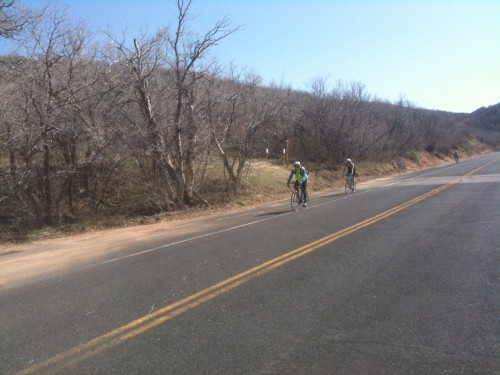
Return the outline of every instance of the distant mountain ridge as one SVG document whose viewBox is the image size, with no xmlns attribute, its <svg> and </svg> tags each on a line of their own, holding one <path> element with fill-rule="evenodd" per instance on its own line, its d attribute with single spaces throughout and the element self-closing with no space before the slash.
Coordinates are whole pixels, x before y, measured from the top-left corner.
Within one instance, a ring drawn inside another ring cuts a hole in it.
<svg viewBox="0 0 500 375">
<path fill-rule="evenodd" d="M 487 131 L 496 131 L 500 132 L 500 103 L 487 107 L 482 107 L 471 113 L 467 117 L 466 122 L 470 125 L 476 128 Z"/>
</svg>

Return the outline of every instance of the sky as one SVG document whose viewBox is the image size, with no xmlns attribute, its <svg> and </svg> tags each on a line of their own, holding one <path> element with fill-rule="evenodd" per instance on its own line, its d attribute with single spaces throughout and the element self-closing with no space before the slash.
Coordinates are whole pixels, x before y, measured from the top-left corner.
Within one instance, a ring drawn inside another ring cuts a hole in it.
<svg viewBox="0 0 500 375">
<path fill-rule="evenodd" d="M 371 97 L 394 102 L 403 99 L 421 108 L 468 113 L 500 102 L 500 0 L 245 0 L 192 0 L 189 29 L 202 36 L 221 19 L 228 16 L 232 26 L 241 28 L 210 51 L 224 68 L 231 64 L 258 73 L 263 79 L 264 84 L 281 83 L 298 90 L 310 90 L 312 81 L 319 78 L 326 79 L 328 87 L 333 89 L 339 83 L 360 83 Z M 146 29 L 152 33 L 162 27 L 172 25 L 176 22 L 176 0 L 58 0 L 58 5 L 68 5 L 68 14 L 71 19 L 85 21 L 95 29 L 127 30 L 131 38 Z M 48 4 L 43 0 L 17 0 L 30 7 Z"/>
</svg>

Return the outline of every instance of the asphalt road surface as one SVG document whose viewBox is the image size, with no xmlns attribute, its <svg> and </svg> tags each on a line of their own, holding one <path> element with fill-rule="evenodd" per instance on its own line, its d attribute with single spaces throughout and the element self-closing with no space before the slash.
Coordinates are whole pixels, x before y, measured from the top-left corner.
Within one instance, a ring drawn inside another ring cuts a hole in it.
<svg viewBox="0 0 500 375">
<path fill-rule="evenodd" d="M 0 255 L 0 273 L 4 273 L 0 287 L 0 374 L 500 374 L 499 341 L 500 154 L 494 154 L 371 184 L 359 184 L 357 193 L 346 195 L 340 190 L 311 196 L 308 209 L 292 212 L 288 201 L 225 215 L 194 220 L 183 227 L 151 231 L 146 237 L 126 237 L 126 230 L 100 241 L 103 251 L 66 263 L 67 249 L 60 245 Z M 39 273 L 27 268 L 34 256 L 61 259 Z M 79 252 L 84 254 L 88 246 L 82 241 Z"/>
</svg>

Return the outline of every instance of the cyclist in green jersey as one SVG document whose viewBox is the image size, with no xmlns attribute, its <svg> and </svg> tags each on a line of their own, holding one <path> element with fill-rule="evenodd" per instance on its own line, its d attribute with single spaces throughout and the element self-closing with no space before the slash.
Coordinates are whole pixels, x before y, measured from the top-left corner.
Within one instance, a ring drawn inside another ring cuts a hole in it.
<svg viewBox="0 0 500 375">
<path fill-rule="evenodd" d="M 291 171 L 288 180 L 287 185 L 289 188 L 293 177 L 295 176 L 295 182 L 300 184 L 304 199 L 303 206 L 304 207 L 308 206 L 307 205 L 307 185 L 308 177 L 306 169 L 301 164 L 299 161 L 295 161 L 293 165 L 294 165 L 293 169 Z"/>
</svg>

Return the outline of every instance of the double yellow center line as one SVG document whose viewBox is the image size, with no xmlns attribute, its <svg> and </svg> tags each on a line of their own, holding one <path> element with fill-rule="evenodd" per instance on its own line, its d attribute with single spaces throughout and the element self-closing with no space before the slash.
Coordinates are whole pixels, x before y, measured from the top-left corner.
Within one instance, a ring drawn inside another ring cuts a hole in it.
<svg viewBox="0 0 500 375">
<path fill-rule="evenodd" d="M 179 301 L 140 318 L 80 345 L 52 357 L 33 366 L 16 373 L 22 375 L 46 373 L 54 374 L 75 365 L 164 323 L 171 319 L 239 286 L 270 271 L 312 252 L 341 238 L 395 214 L 428 198 L 460 182 L 462 178 L 475 174 L 475 173 L 498 160 L 494 160 L 433 190 L 375 216 L 291 251 L 209 287 Z"/>
</svg>

